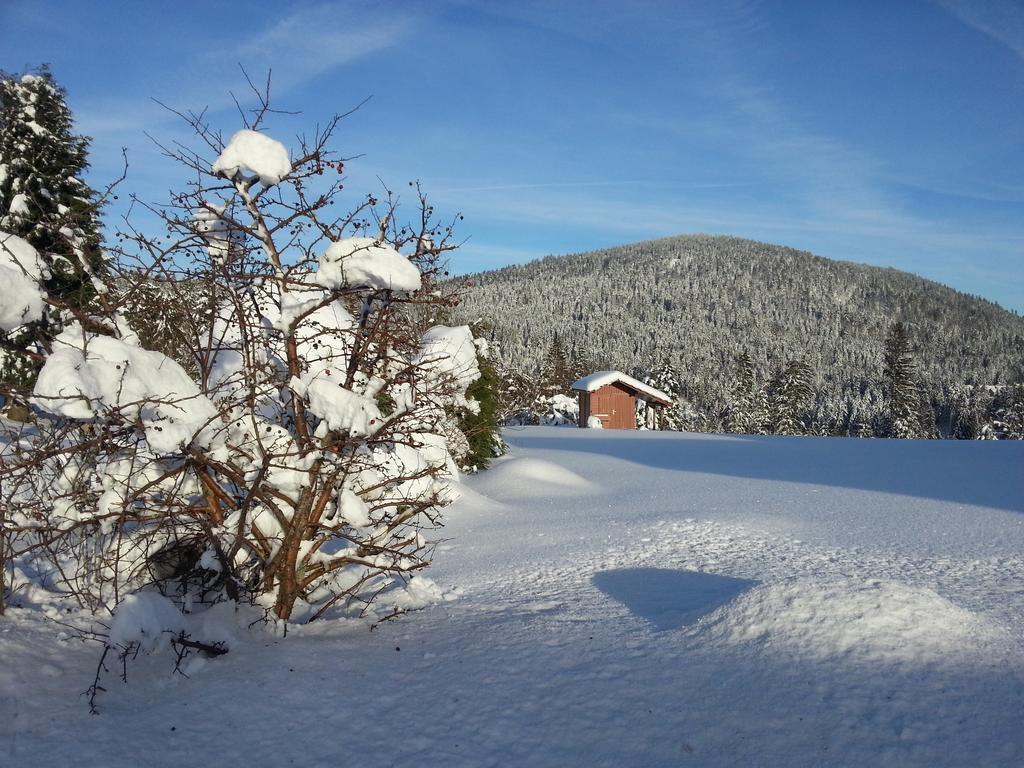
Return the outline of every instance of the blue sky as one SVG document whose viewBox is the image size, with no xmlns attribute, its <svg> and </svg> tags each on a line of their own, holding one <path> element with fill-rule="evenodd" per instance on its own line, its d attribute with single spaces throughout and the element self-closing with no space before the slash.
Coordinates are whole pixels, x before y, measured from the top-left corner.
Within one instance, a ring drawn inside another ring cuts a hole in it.
<svg viewBox="0 0 1024 768">
<path fill-rule="evenodd" d="M 150 98 L 184 109 L 209 107 L 212 124 L 228 133 L 240 126 L 229 92 L 244 93 L 239 63 L 257 78 L 272 68 L 276 106 L 303 114 L 270 123 L 269 132 L 284 141 L 319 120 L 373 98 L 342 125 L 335 145 L 344 155 L 363 155 L 348 165 L 352 196 L 419 179 L 440 212 L 465 214 L 459 233 L 470 239 L 452 261 L 459 272 L 490 268 L 543 256 L 690 232 L 733 234 L 805 249 L 820 255 L 909 270 L 1024 312 L 1024 2 L 1010 0 L 616 2 L 187 2 L 163 3 L 0 0 L 0 68 L 15 72 L 46 61 L 67 91 L 81 131 L 93 137 L 91 182 L 98 187 L 118 174 L 122 145 L 130 151 L 128 190 L 157 202 L 183 183 L 183 172 L 162 159 L 143 133 L 169 141 L 189 139 L 181 125 Z"/>
</svg>

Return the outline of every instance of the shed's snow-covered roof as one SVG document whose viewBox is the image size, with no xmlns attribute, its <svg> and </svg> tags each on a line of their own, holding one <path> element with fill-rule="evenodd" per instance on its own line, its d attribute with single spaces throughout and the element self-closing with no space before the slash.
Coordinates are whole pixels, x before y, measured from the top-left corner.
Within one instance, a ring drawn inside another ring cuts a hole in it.
<svg viewBox="0 0 1024 768">
<path fill-rule="evenodd" d="M 571 387 L 573 390 L 593 392 L 608 384 L 619 383 L 655 401 L 668 406 L 672 405 L 673 401 L 667 394 L 619 371 L 610 370 L 596 372 L 584 377 L 573 383 Z"/>
</svg>

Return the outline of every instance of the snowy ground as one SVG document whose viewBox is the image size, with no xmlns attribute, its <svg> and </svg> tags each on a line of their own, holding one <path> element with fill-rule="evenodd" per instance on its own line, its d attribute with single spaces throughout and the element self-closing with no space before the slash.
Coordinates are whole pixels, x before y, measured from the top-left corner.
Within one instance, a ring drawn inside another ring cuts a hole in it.
<svg viewBox="0 0 1024 768">
<path fill-rule="evenodd" d="M 60 639 L 58 627 L 29 610 L 12 610 L 0 626 L 0 766 L 344 765 L 401 766 L 1021 766 L 1024 753 L 1024 444 L 734 437 L 528 428 L 508 432 L 513 454 L 469 481 L 466 497 L 453 509 L 430 576 L 457 598 L 384 625 L 375 631 L 337 621 L 295 629 L 285 640 L 247 631 L 228 656 L 193 666 L 188 679 L 170 676 L 167 657 L 142 659 L 130 666 L 128 686 L 108 675 L 101 716 L 90 717 L 82 697 L 98 658 L 95 647 Z"/>
</svg>

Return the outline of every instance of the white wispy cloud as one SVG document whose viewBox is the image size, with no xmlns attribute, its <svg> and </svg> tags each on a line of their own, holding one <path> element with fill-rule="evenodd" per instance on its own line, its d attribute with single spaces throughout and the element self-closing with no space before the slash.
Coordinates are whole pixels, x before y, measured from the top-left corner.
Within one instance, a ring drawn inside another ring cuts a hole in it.
<svg viewBox="0 0 1024 768">
<path fill-rule="evenodd" d="M 1024 59 L 1024 6 L 1017 0 L 936 0 L 937 4 L 965 24 L 997 41 L 1016 54 L 1019 58 Z"/>
<path fill-rule="evenodd" d="M 461 182 L 454 185 L 439 185 L 434 192 L 449 194 L 476 192 L 491 192 L 557 189 L 581 189 L 611 187 L 668 187 L 694 189 L 720 189 L 746 186 L 746 184 L 729 182 L 713 183 L 637 180 L 606 180 L 602 181 L 554 181 L 506 184 Z"/>
<path fill-rule="evenodd" d="M 772 83 L 763 83 L 746 54 L 750 31 L 755 31 L 760 44 L 770 46 L 771 36 L 761 30 L 762 10 L 756 3 L 729 3 L 729 14 L 711 13 L 707 24 L 695 26 L 691 44 L 700 45 L 707 59 L 713 61 L 713 89 L 731 119 L 718 118 L 721 131 L 730 133 L 730 144 L 738 154 L 746 156 L 757 177 L 777 193 L 774 200 L 751 204 L 732 211 L 720 204 L 690 210 L 690 215 L 707 216 L 706 229 L 715 229 L 721 222 L 728 231 L 818 235 L 817 239 L 862 241 L 865 256 L 878 246 L 890 254 L 901 250 L 928 256 L 930 263 L 967 264 L 968 255 L 984 248 L 991 253 L 1020 254 L 1023 240 L 1019 229 L 981 230 L 909 211 L 903 197 L 894 186 L 901 183 L 885 160 L 859 146 L 817 128 L 815 116 L 790 103 Z M 1005 5 L 1003 43 L 1020 42 L 1015 31 L 1024 20 L 1024 7 L 993 0 L 993 7 Z M 971 3 L 973 11 L 982 6 Z"/>
<path fill-rule="evenodd" d="M 165 69 L 154 92 L 124 94 L 114 100 L 82 105 L 77 114 L 77 122 L 83 132 L 96 138 L 119 139 L 151 130 L 177 118 L 150 100 L 154 98 L 175 108 L 185 110 L 206 108 L 213 113 L 234 106 L 232 90 L 243 104 L 253 101 L 238 66 L 244 67 L 257 85 L 262 86 L 268 71 L 272 69 L 272 94 L 282 100 L 289 91 L 353 61 L 400 44 L 414 34 L 420 15 L 415 8 L 402 14 L 379 14 L 369 5 L 350 2 L 329 2 L 295 11 L 241 39 L 216 46 L 203 45 L 201 40 L 192 42 L 201 48 L 194 52 L 184 50 L 177 65 Z M 354 103 L 367 94 L 353 96 Z"/>
<path fill-rule="evenodd" d="M 240 62 L 255 67 L 265 66 L 265 62 L 273 61 L 275 84 L 282 89 L 291 88 L 357 59 L 398 44 L 412 34 L 415 24 L 414 12 L 380 14 L 368 6 L 348 3 L 328 3 L 299 11 L 286 17 L 227 53 L 217 55 L 220 59 Z"/>
</svg>

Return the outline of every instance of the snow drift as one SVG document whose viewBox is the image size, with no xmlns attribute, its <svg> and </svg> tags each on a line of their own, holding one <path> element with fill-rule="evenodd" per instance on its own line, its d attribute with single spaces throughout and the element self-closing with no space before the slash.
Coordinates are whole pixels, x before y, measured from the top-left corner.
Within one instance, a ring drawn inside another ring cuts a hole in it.
<svg viewBox="0 0 1024 768">
<path fill-rule="evenodd" d="M 699 630 L 708 640 L 736 644 L 751 643 L 771 646 L 802 658 L 834 658 L 869 663 L 874 660 L 923 662 L 961 655 L 971 646 L 1001 637 L 1005 632 L 998 624 L 958 606 L 930 589 L 886 580 L 839 580 L 823 583 L 817 580 L 799 579 L 792 581 L 758 586 L 741 595 L 706 618 Z"/>
</svg>

